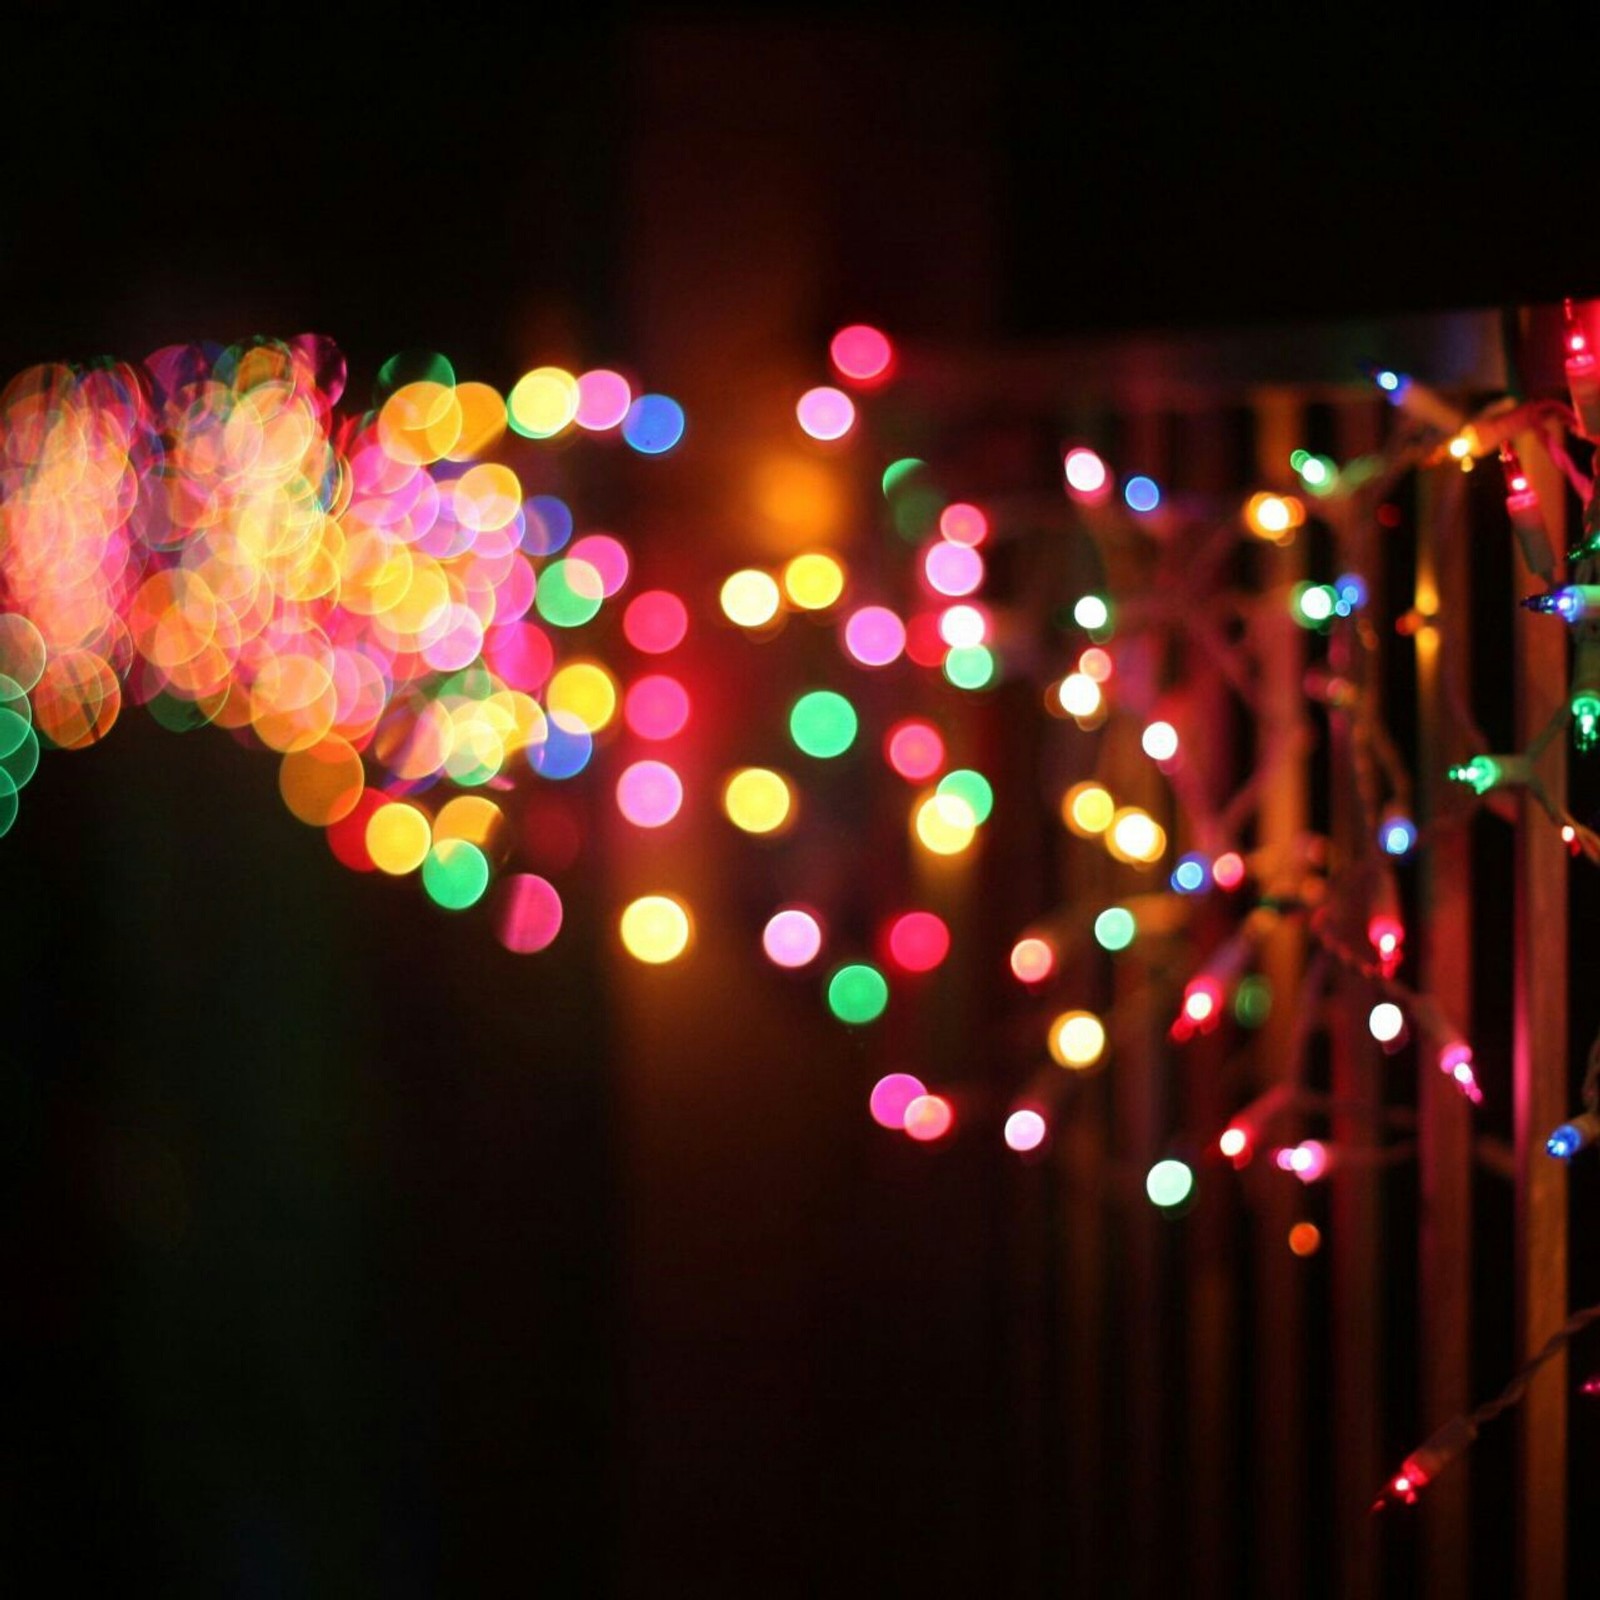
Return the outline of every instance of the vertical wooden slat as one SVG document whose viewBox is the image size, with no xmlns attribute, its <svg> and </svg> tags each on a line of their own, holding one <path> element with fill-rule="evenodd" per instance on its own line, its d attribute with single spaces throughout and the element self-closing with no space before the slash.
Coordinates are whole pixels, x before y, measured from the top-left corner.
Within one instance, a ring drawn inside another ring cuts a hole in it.
<svg viewBox="0 0 1600 1600">
<path fill-rule="evenodd" d="M 1544 1152 L 1546 1135 L 1568 1114 L 1567 941 L 1567 854 L 1558 832 L 1535 801 L 1525 794 L 1520 801 L 1517 833 L 1513 1064 L 1519 1355 L 1527 1359 L 1560 1325 L 1567 1315 L 1567 1201 L 1565 1168 Z M 1533 1600 L 1565 1594 L 1567 1362 L 1563 1352 L 1537 1374 L 1518 1413 L 1520 1519 L 1518 1533 L 1519 1593 Z M 1517 738 L 1523 745 L 1544 727 L 1568 694 L 1566 630 L 1517 606 L 1515 616 Z M 1536 434 L 1519 435 L 1517 447 L 1544 509 L 1552 543 L 1558 551 L 1565 546 L 1565 485 Z M 1556 737 L 1540 763 L 1540 774 L 1553 797 L 1565 794 L 1565 737 Z M 1518 557 L 1514 556 L 1513 597 L 1533 587 Z"/>
<path fill-rule="evenodd" d="M 1366 1024 L 1373 997 L 1369 983 L 1347 970 L 1336 984 L 1329 1041 L 1332 1091 L 1342 1109 L 1331 1120 L 1335 1148 L 1353 1158 L 1331 1172 L 1330 1214 L 1333 1338 L 1333 1522 L 1340 1594 L 1350 1597 L 1371 1595 L 1376 1589 L 1376 1547 L 1367 1503 L 1380 1470 L 1382 1253 L 1379 1217 L 1381 1170 L 1364 1159 L 1378 1143 L 1377 1109 L 1382 1103 L 1381 1058 Z M 1352 715 L 1336 709 L 1330 714 L 1329 821 L 1333 859 L 1351 869 L 1371 860 L 1376 848 L 1361 801 Z M 1382 614 L 1381 572 L 1369 507 L 1361 497 L 1341 504 L 1335 530 L 1339 568 L 1364 575 L 1373 613 Z M 1381 662 L 1361 660 L 1352 625 L 1334 630 L 1328 662 L 1336 674 L 1355 679 L 1367 700 L 1382 697 Z M 1345 407 L 1339 414 L 1339 453 L 1344 460 L 1358 457 L 1376 445 L 1374 412 L 1368 407 Z M 1366 906 L 1351 907 L 1341 933 L 1352 949 L 1366 949 Z"/>
<path fill-rule="evenodd" d="M 1469 680 L 1471 645 L 1471 556 L 1465 500 L 1466 477 L 1452 465 L 1424 475 L 1419 486 L 1418 535 L 1414 605 L 1425 618 L 1437 614 L 1437 623 L 1424 623 L 1415 636 L 1418 701 L 1418 820 L 1428 836 L 1419 866 L 1420 983 L 1457 1027 L 1467 1030 L 1471 1022 L 1472 946 L 1472 840 L 1445 772 L 1463 754 L 1449 708 L 1449 685 L 1463 692 Z M 1471 1406 L 1472 1172 L 1472 1106 L 1427 1058 L 1419 1068 L 1420 1297 L 1419 1330 L 1420 1433 L 1425 1435 Z M 1438 1481 L 1419 1505 L 1422 1588 L 1427 1600 L 1449 1600 L 1468 1591 L 1470 1456 Z"/>
<path fill-rule="evenodd" d="M 1284 1246 L 1294 1215 L 1294 1198 L 1282 1184 L 1262 1185 L 1254 1219 L 1256 1379 L 1255 1417 L 1257 1546 L 1254 1576 L 1256 1593 L 1276 1595 L 1302 1581 L 1305 1468 L 1304 1298 L 1296 1261 Z M 1261 1090 L 1285 1080 L 1291 1068 L 1296 1028 L 1293 1003 L 1304 967 L 1304 933 L 1296 922 L 1285 918 L 1262 943 L 1261 966 L 1276 1002 L 1256 1041 L 1257 1084 Z M 1262 637 L 1260 728 L 1265 739 L 1282 738 L 1303 719 L 1304 639 L 1283 606 L 1269 621 Z M 1298 754 L 1286 761 L 1264 791 L 1258 833 L 1269 879 L 1289 869 L 1309 817 L 1307 762 Z M 1281 474 L 1292 450 L 1301 444 L 1301 407 L 1292 393 L 1272 390 L 1259 396 L 1255 406 L 1257 469 L 1267 480 Z M 1262 551 L 1263 591 L 1283 595 L 1307 573 L 1305 541 Z"/>
</svg>

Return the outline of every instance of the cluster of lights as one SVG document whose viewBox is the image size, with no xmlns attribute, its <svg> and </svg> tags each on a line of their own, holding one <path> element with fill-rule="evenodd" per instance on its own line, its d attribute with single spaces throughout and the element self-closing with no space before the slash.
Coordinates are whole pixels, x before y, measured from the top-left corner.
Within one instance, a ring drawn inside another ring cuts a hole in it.
<svg viewBox="0 0 1600 1600">
<path fill-rule="evenodd" d="M 607 663 L 562 649 L 628 587 L 632 565 L 626 545 L 609 533 L 580 533 L 570 507 L 556 495 L 528 492 L 504 453 L 575 432 L 613 436 L 646 457 L 673 450 L 685 433 L 682 407 L 611 369 L 534 368 L 502 395 L 488 384 L 460 380 L 447 358 L 427 351 L 393 358 L 379 370 L 372 408 L 342 414 L 347 368 L 332 341 L 312 335 L 232 346 L 171 346 L 135 367 L 33 368 L 5 390 L 0 476 L 9 613 L 0 618 L 0 832 L 45 742 L 71 750 L 103 739 L 129 702 L 178 732 L 213 723 L 275 752 L 282 800 L 296 818 L 324 830 L 333 855 L 354 871 L 416 876 L 439 907 L 460 912 L 482 900 L 513 849 L 503 796 L 518 769 L 558 784 L 582 771 L 619 716 L 641 739 L 669 738 L 687 719 L 687 695 L 659 672 L 626 684 Z M 560 894 L 537 873 L 506 873 L 492 919 L 502 942 L 520 953 L 544 948 L 561 928 Z M 663 826 L 683 802 L 678 776 L 659 758 L 631 765 L 616 786 L 621 813 L 642 828 Z M 662 655 L 684 637 L 688 612 L 676 596 L 656 590 L 631 601 L 622 631 L 638 651 Z"/>
<path fill-rule="evenodd" d="M 891 1073 L 878 1080 L 869 1094 L 869 1114 L 878 1125 L 892 1131 L 903 1132 L 918 1143 L 934 1143 L 944 1138 L 954 1125 L 954 1108 L 948 1098 L 931 1093 L 920 1079 L 910 1073 Z"/>
<path fill-rule="evenodd" d="M 1082 838 L 1099 837 L 1110 855 L 1123 863 L 1141 866 L 1152 866 L 1165 852 L 1167 841 L 1164 829 L 1140 807 L 1118 806 L 1109 791 L 1097 781 L 1085 780 L 1068 790 L 1061 803 L 1061 815 L 1068 829 Z"/>
<path fill-rule="evenodd" d="M 1113 475 L 1102 457 L 1091 448 L 1079 445 L 1067 449 L 1063 456 L 1064 485 L 1069 497 L 1080 504 L 1099 505 L 1111 494 Z M 1141 516 L 1149 515 L 1159 509 L 1163 501 L 1161 486 L 1146 474 L 1133 474 L 1124 479 L 1122 486 L 1122 500 L 1127 509 Z"/>
</svg>

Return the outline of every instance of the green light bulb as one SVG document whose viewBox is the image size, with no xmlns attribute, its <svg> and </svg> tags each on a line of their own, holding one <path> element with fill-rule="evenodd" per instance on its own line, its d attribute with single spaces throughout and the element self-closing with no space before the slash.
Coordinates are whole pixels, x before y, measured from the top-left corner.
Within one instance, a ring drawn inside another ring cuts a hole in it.
<svg viewBox="0 0 1600 1600">
<path fill-rule="evenodd" d="M 1480 796 L 1486 793 L 1500 782 L 1503 774 L 1499 763 L 1487 755 L 1476 755 L 1466 764 L 1450 768 L 1446 776 L 1450 781 L 1459 782 L 1471 787 Z"/>
<path fill-rule="evenodd" d="M 1586 753 L 1594 749 L 1600 738 L 1600 695 L 1586 689 L 1573 696 L 1570 708 L 1573 721 L 1575 749 L 1581 753 Z"/>
</svg>

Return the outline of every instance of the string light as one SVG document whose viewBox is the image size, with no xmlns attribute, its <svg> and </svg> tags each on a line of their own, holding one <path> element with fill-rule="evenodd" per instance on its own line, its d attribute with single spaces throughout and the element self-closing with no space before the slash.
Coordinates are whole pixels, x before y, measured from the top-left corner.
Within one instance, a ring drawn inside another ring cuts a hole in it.
<svg viewBox="0 0 1600 1600">
<path fill-rule="evenodd" d="M 1491 755 L 1478 754 L 1465 763 L 1449 768 L 1446 775 L 1449 780 L 1469 787 L 1480 796 L 1495 790 L 1529 783 L 1531 779 L 1531 764 L 1526 757 L 1503 755 Z"/>
<path fill-rule="evenodd" d="M 1600 1112 L 1588 1110 L 1574 1116 L 1551 1133 L 1546 1142 L 1546 1148 L 1549 1154 L 1559 1160 L 1567 1161 L 1600 1138 Z"/>
<path fill-rule="evenodd" d="M 1537 613 L 1554 615 L 1565 622 L 1574 623 L 1586 620 L 1600 612 L 1600 585 L 1588 584 L 1569 584 L 1526 598 L 1522 603 L 1526 609 Z"/>
<path fill-rule="evenodd" d="M 1439 1069 L 1447 1075 L 1466 1098 L 1474 1104 L 1482 1104 L 1483 1094 L 1475 1076 L 1473 1050 L 1465 1041 L 1453 1040 L 1440 1051 L 1438 1062 Z"/>
<path fill-rule="evenodd" d="M 1572 298 L 1567 298 L 1563 304 L 1564 316 L 1565 372 L 1573 410 L 1578 420 L 1580 432 L 1589 440 L 1600 440 L 1600 373 L 1591 339 L 1578 315 Z"/>
<path fill-rule="evenodd" d="M 1276 1151 L 1275 1160 L 1279 1168 L 1296 1176 L 1301 1182 L 1309 1185 L 1324 1177 L 1332 1164 L 1332 1156 L 1327 1146 L 1316 1140 L 1306 1140 L 1294 1146 Z"/>
<path fill-rule="evenodd" d="M 1553 552 L 1540 508 L 1539 497 L 1514 450 L 1508 442 L 1500 448 L 1500 459 L 1506 483 L 1506 508 L 1526 566 L 1534 575 L 1547 580 L 1553 575 L 1555 564 Z"/>
<path fill-rule="evenodd" d="M 1218 1138 L 1218 1149 L 1237 1169 L 1248 1165 L 1271 1123 L 1291 1107 L 1293 1098 L 1291 1088 L 1286 1084 L 1274 1084 L 1234 1116 Z"/>
<path fill-rule="evenodd" d="M 1600 1318 L 1600 1304 L 1575 1312 L 1511 1378 L 1500 1393 L 1468 1414 L 1451 1418 L 1409 1455 L 1379 1493 L 1371 1508 L 1374 1513 L 1396 1504 L 1415 1505 L 1422 1490 L 1438 1478 L 1442 1471 L 1467 1451 L 1477 1438 L 1480 1428 L 1520 1402 L 1537 1372 L 1567 1346 L 1574 1337 Z"/>
</svg>

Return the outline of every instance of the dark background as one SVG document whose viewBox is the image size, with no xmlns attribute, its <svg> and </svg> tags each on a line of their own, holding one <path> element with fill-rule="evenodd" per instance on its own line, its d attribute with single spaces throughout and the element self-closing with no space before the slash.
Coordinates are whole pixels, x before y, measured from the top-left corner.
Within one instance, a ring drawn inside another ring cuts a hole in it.
<svg viewBox="0 0 1600 1600">
<path fill-rule="evenodd" d="M 769 1116 L 792 1080 L 729 1107 L 626 1080 L 591 906 L 549 957 L 521 963 L 398 885 L 345 875 L 277 803 L 263 759 L 219 738 L 181 742 L 133 716 L 98 750 L 46 760 L 0 859 L 6 1397 L 0 1520 L 8 1567 L 46 1583 L 136 1576 L 167 1593 L 473 1593 L 554 1583 L 559 1592 L 1025 1591 L 1041 1557 L 1012 1548 L 1021 1486 L 1004 1474 L 1011 1412 L 994 1357 L 1009 1335 L 984 1272 L 1002 1208 L 989 1167 L 870 1142 L 854 1082 L 805 1106 L 811 1132 L 774 1154 L 719 1120 Z M 1075 333 L 1523 303 L 1600 290 L 1584 51 L 1453 24 L 1356 35 L 1324 24 L 925 25 L 908 11 L 865 24 L 817 10 L 759 26 L 717 13 L 584 10 L 582 21 L 508 23 L 394 8 L 369 19 L 265 11 L 96 18 L 29 7 L 3 41 L 0 366 L 141 353 L 177 339 L 320 329 L 345 346 L 358 387 L 391 350 L 424 345 L 503 385 L 533 359 L 650 360 L 652 380 L 695 403 L 710 366 L 685 355 L 746 304 L 741 361 L 785 363 L 858 315 L 923 343 L 1029 345 Z M 666 1095 L 687 1183 L 652 1189 L 651 1095 Z"/>
</svg>

